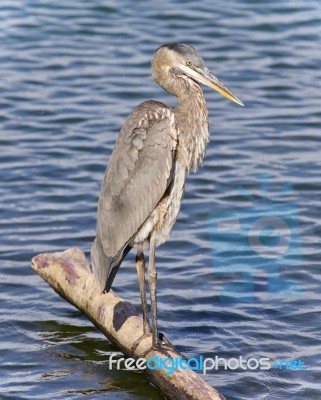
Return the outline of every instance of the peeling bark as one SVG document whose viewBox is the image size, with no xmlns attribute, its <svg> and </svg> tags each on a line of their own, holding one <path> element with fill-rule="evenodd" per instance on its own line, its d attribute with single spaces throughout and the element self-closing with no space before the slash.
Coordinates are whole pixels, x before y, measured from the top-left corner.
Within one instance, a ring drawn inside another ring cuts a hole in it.
<svg viewBox="0 0 321 400">
<path fill-rule="evenodd" d="M 117 296 L 112 290 L 108 293 L 100 293 L 96 285 L 84 253 L 80 249 L 72 248 L 60 253 L 39 254 L 32 259 L 32 268 L 61 296 L 87 316 L 98 329 L 128 357 L 137 359 L 142 358 L 148 359 L 152 357 L 158 357 L 163 359 L 184 357 L 173 348 L 166 348 L 165 352 L 151 349 L 151 337 L 143 339 L 133 353 L 132 348 L 135 341 L 143 335 L 143 320 L 138 315 L 133 305 Z M 207 383 L 191 369 L 179 369 L 170 374 L 164 369 L 147 369 L 141 370 L 166 399 L 185 400 L 222 400 L 226 398 Z"/>
</svg>

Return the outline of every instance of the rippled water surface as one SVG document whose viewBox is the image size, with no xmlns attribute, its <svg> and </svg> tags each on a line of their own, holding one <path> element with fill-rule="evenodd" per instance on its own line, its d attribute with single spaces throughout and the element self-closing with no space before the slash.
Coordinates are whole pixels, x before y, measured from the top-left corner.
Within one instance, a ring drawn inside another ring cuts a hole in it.
<svg viewBox="0 0 321 400">
<path fill-rule="evenodd" d="M 153 82 L 150 72 L 150 60 L 155 49 L 164 42 L 186 42 L 196 47 L 214 73 L 227 83 L 247 105 L 242 109 L 209 89 L 204 87 L 211 121 L 211 139 L 203 169 L 188 178 L 183 206 L 169 242 L 156 251 L 159 276 L 159 323 L 161 329 L 187 357 L 269 357 L 274 363 L 283 359 L 304 361 L 305 370 L 223 370 L 211 371 L 204 378 L 230 399 L 321 399 L 320 237 L 321 99 L 321 3 L 317 1 L 167 1 L 94 1 L 2 0 L 0 6 L 0 142 L 1 154 L 0 185 L 1 240 L 0 297 L 1 301 L 0 350 L 0 398 L 5 399 L 72 399 L 85 398 L 161 399 L 142 373 L 108 370 L 108 354 L 116 351 L 82 314 L 60 298 L 30 269 L 30 260 L 36 253 L 58 251 L 77 245 L 88 253 L 94 236 L 96 205 L 103 173 L 115 139 L 126 116 L 142 100 L 154 98 L 175 106 L 175 100 Z M 138 284 L 132 254 L 121 267 L 113 288 L 139 308 Z M 277 254 L 269 258 L 268 251 L 275 246 Z M 264 221 L 255 231 L 255 221 Z"/>
</svg>

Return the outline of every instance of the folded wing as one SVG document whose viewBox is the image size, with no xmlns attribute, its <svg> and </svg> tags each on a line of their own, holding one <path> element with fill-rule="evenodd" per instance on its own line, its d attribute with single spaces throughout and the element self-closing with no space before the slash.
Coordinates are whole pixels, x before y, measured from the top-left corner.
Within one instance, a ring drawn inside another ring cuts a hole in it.
<svg viewBox="0 0 321 400">
<path fill-rule="evenodd" d="M 93 267 L 96 280 L 101 289 L 109 290 L 113 279 L 122 260 L 129 250 L 128 243 L 158 204 L 172 180 L 175 162 L 175 153 L 178 137 L 174 114 L 167 106 L 159 102 L 149 101 L 141 104 L 133 110 L 123 127 L 117 140 L 104 177 L 99 200 L 97 219 L 97 234 L 92 250 Z"/>
</svg>

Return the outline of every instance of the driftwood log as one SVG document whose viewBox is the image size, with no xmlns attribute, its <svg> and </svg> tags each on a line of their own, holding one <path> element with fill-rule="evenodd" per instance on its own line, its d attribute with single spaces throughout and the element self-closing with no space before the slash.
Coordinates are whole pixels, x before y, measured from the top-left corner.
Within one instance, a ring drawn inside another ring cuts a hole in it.
<svg viewBox="0 0 321 400">
<path fill-rule="evenodd" d="M 123 300 L 112 291 L 108 293 L 100 293 L 96 285 L 84 253 L 80 249 L 72 248 L 60 253 L 39 254 L 32 259 L 32 268 L 61 296 L 87 316 L 98 329 L 128 357 L 136 359 L 142 358 L 149 359 L 153 357 L 164 360 L 169 357 L 174 359 L 185 358 L 173 348 L 166 348 L 166 352 L 151 349 L 151 337 L 144 338 L 133 352 L 132 348 L 135 341 L 143 335 L 143 323 L 132 304 Z M 226 398 L 203 380 L 199 375 L 189 368 L 184 370 L 180 368 L 170 374 L 164 369 L 146 369 L 141 370 L 151 382 L 166 399 L 221 400 Z"/>
</svg>

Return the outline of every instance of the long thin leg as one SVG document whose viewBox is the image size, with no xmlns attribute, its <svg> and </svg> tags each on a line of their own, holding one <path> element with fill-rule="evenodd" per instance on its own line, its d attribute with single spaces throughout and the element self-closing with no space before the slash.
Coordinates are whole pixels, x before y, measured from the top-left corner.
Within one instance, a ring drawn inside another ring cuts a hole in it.
<svg viewBox="0 0 321 400">
<path fill-rule="evenodd" d="M 157 317 L 157 291 L 156 289 L 157 273 L 155 265 L 155 241 L 156 233 L 152 231 L 150 239 L 150 254 L 149 258 L 148 277 L 151 301 L 152 325 L 152 343 L 154 348 L 158 347 L 158 340 Z"/>
<path fill-rule="evenodd" d="M 141 300 L 143 316 L 143 323 L 144 335 L 150 334 L 150 325 L 148 319 L 148 312 L 146 296 L 146 292 L 145 271 L 145 261 L 143 251 L 139 250 L 138 251 L 136 257 L 136 266 L 139 282 Z"/>
</svg>

